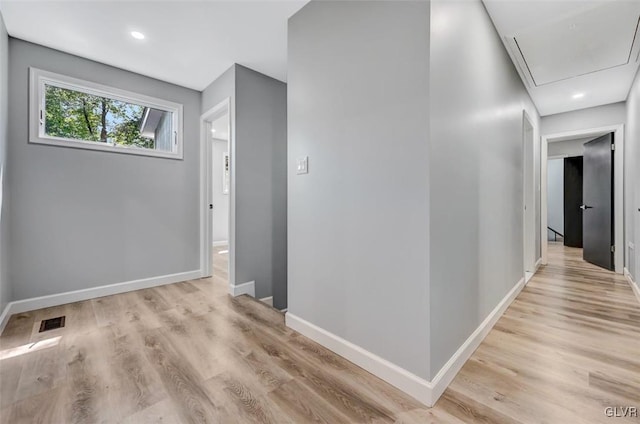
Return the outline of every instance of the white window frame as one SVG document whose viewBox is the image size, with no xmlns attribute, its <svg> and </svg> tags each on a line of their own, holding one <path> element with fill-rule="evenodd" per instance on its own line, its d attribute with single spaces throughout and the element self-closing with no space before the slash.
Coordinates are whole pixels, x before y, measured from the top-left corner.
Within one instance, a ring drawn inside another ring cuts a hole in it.
<svg viewBox="0 0 640 424">
<path fill-rule="evenodd" d="M 31 67 L 30 74 L 29 142 L 39 144 L 129 154 L 174 159 L 183 159 L 183 105 L 176 103 L 99 84 Z M 172 113 L 172 130 L 174 134 L 173 151 L 169 152 L 132 146 L 124 146 L 111 143 L 107 143 L 52 136 L 45 134 L 45 85 L 49 85 L 93 95 L 121 101 L 164 111 Z"/>
</svg>

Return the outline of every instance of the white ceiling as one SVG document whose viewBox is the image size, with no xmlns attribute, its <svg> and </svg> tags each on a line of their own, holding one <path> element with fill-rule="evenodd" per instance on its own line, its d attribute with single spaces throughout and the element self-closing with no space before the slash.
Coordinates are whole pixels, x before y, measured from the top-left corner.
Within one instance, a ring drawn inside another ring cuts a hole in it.
<svg viewBox="0 0 640 424">
<path fill-rule="evenodd" d="M 197 90 L 202 90 L 234 63 L 238 63 L 282 81 L 286 81 L 287 53 L 287 19 L 300 9 L 308 0 L 263 0 L 259 1 L 241 0 L 217 1 L 103 1 L 81 0 L 45 1 L 1 0 L 0 7 L 8 32 L 12 36 Z M 140 31 L 147 37 L 143 40 L 131 38 L 130 31 Z"/>
<path fill-rule="evenodd" d="M 145 1 L 44 0 L 40 1 L 0 0 L 0 8 L 10 35 L 19 38 L 201 91 L 234 63 L 238 63 L 286 82 L 287 52 L 287 20 L 309 0 Z M 640 0 L 579 1 L 515 0 L 483 0 L 540 113 L 546 115 L 626 100 L 628 92 L 638 67 L 637 55 L 640 50 L 640 35 L 631 46 L 640 14 Z M 145 33 L 145 40 L 136 40 L 129 35 L 133 30 Z M 584 98 L 572 99 L 575 93 L 584 93 Z"/>
<path fill-rule="evenodd" d="M 639 65 L 640 35 L 636 36 L 640 15 L 640 0 L 576 1 L 526 0 L 522 1 L 484 0 L 486 7 L 540 114 L 547 115 L 622 101 L 626 99 Z M 579 98 L 573 96 L 580 93 L 584 96 Z"/>
</svg>

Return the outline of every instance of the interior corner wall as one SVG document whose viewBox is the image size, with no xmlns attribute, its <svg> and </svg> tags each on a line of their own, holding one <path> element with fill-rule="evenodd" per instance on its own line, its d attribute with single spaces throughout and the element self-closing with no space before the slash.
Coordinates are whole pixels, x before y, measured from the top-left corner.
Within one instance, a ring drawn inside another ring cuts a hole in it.
<svg viewBox="0 0 640 424">
<path fill-rule="evenodd" d="M 582 109 L 574 111 L 545 116 L 541 118 L 541 134 L 544 136 L 571 131 L 589 129 L 607 126 L 622 124 L 626 123 L 627 114 L 625 101 L 611 104 Z"/>
<path fill-rule="evenodd" d="M 198 123 L 200 108 L 200 92 L 174 85 L 10 37 L 9 46 L 9 96 L 8 177 L 11 187 L 9 215 L 11 222 L 11 265 L 9 269 L 15 300 L 60 293 L 141 279 L 199 270 L 199 142 Z M 29 66 L 183 104 L 184 160 L 177 160 L 35 144 L 29 143 L 28 122 Z"/>
<path fill-rule="evenodd" d="M 523 109 L 528 113 L 534 127 L 535 168 L 539 168 L 539 115 L 481 1 L 437 1 L 431 1 L 431 73 L 430 202 L 431 375 L 435 375 L 502 300 L 523 279 Z M 539 216 L 539 201 L 535 208 Z M 539 224 L 536 238 L 540 238 Z"/>
<path fill-rule="evenodd" d="M 629 94 L 627 101 L 627 117 L 625 135 L 625 217 L 625 225 L 626 257 L 625 265 L 635 281 L 640 284 L 640 73 L 638 73 Z"/>
<path fill-rule="evenodd" d="M 8 95 L 9 51 L 9 40 L 2 16 L 0 13 L 0 315 L 12 298 L 12 289 L 7 268 L 9 264 L 9 236 L 8 211 L 9 206 L 8 197 L 7 171 L 8 125 Z"/>
<path fill-rule="evenodd" d="M 232 98 L 235 94 L 236 74 L 236 65 L 234 64 L 215 80 L 204 89 L 201 95 L 201 114 L 205 113 L 212 108 L 220 104 L 228 98 Z M 231 120 L 232 132 L 233 134 L 233 120 Z M 233 117 L 233 113 L 231 113 L 230 117 Z"/>
<path fill-rule="evenodd" d="M 272 296 L 274 308 L 283 309 L 287 306 L 287 84 L 237 64 L 235 76 L 235 195 L 235 271 L 236 285 L 255 280 L 255 292 L 257 299 Z"/>
<path fill-rule="evenodd" d="M 422 378 L 429 379 L 428 201 L 429 73 L 429 3 L 422 1 L 365 1 L 359 2 L 311 1 L 289 20 L 288 115 L 288 227 L 289 313 L 393 363 Z M 308 156 L 308 174 L 296 175 L 296 160 Z M 381 239 L 376 227 L 393 222 L 394 230 Z M 393 142 L 393 151 L 389 151 L 389 139 Z"/>
</svg>

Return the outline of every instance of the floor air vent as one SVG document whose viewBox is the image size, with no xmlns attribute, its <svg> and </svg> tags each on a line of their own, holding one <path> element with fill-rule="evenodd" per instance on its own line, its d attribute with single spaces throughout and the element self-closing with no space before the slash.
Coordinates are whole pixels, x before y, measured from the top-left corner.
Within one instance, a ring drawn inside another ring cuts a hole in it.
<svg viewBox="0 0 640 424">
<path fill-rule="evenodd" d="M 57 329 L 65 326 L 65 316 L 60 316 L 62 317 L 58 317 L 44 320 L 41 321 L 39 332 L 43 332 L 45 331 Z"/>
</svg>

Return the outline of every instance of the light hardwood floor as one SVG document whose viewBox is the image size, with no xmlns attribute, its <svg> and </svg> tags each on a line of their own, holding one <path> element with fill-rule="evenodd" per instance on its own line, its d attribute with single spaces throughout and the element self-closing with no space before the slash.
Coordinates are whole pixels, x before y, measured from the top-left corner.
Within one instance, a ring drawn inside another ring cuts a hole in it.
<svg viewBox="0 0 640 424">
<path fill-rule="evenodd" d="M 221 283 L 228 284 L 228 251 L 229 247 L 225 245 L 226 246 L 216 246 L 212 248 L 212 273 L 217 277 L 217 281 Z"/>
<path fill-rule="evenodd" d="M 203 422 L 238 423 L 250 422 L 297 423 L 315 422 L 340 423 L 372 422 L 425 423 L 564 423 L 638 422 L 639 418 L 606 419 L 603 409 L 608 406 L 640 406 L 640 307 L 624 278 L 582 262 L 578 250 L 550 247 L 550 263 L 536 274 L 455 379 L 434 408 L 428 409 L 382 381 L 286 327 L 281 313 L 246 296 L 232 298 L 227 295 L 226 275 L 170 285 L 14 315 L 0 338 L 0 422 L 5 423 L 196 423 Z M 38 334 L 39 320 L 66 314 L 66 328 Z M 225 270 L 224 263 L 213 264 L 218 271 Z M 10 350 L 25 345 L 24 352 Z"/>
</svg>

